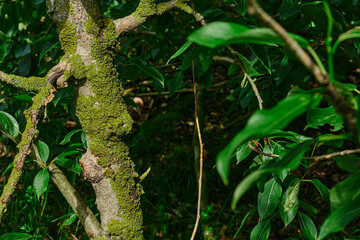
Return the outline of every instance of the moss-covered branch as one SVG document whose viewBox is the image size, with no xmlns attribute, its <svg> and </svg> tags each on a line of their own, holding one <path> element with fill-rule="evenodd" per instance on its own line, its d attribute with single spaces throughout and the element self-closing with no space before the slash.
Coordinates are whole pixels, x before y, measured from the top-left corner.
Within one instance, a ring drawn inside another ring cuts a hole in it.
<svg viewBox="0 0 360 240">
<path fill-rule="evenodd" d="M 4 189 L 0 198 L 0 220 L 10 202 L 10 198 L 14 191 L 21 177 L 26 157 L 28 156 L 31 151 L 32 144 L 38 133 L 37 124 L 39 120 L 39 116 L 42 108 L 52 99 L 53 95 L 53 88 L 50 84 L 49 86 L 43 88 L 33 99 L 33 105 L 29 109 L 25 111 L 25 116 L 27 120 L 27 124 L 25 130 L 23 134 L 20 142 L 17 146 L 20 152 L 15 156 L 14 161 L 14 166 L 7 184 L 5 185 Z"/>
<path fill-rule="evenodd" d="M 0 72 L 0 80 L 1 82 L 5 82 L 21 89 L 29 91 L 35 91 L 37 92 L 41 90 L 41 88 L 45 86 L 47 82 L 47 78 L 45 77 L 23 77 L 15 75 L 7 74 L 1 71 Z"/>
<path fill-rule="evenodd" d="M 174 6 L 185 12 L 193 16 L 194 16 L 194 18 L 204 26 L 206 25 L 206 22 L 204 18 L 201 14 L 197 12 L 192 8 L 183 0 L 178 0 Z"/>
<path fill-rule="evenodd" d="M 116 20 L 114 20 L 115 28 L 116 32 L 120 34 L 126 32 L 128 32 L 136 28 L 148 20 L 150 17 L 163 14 L 165 12 L 175 7 L 175 5 L 178 0 L 172 0 L 164 3 L 154 4 L 154 1 L 150 0 L 142 0 L 139 4 L 135 11 L 130 15 Z"/>
</svg>

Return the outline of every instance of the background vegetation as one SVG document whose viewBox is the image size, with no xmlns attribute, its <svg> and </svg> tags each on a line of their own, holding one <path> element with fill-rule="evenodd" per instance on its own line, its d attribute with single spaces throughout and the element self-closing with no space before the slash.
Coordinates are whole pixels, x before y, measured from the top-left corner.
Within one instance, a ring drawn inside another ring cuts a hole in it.
<svg viewBox="0 0 360 240">
<path fill-rule="evenodd" d="M 192 1 L 188 5 L 201 14 L 209 25 L 204 27 L 191 15 L 179 9 L 169 11 L 148 21 L 136 30 L 120 37 L 116 52 L 116 64 L 128 109 L 135 122 L 132 132 L 125 140 L 140 175 L 152 168 L 142 183 L 145 192 L 141 202 L 144 218 L 144 238 L 149 239 L 189 239 L 193 230 L 197 210 L 198 142 L 194 116 L 193 73 L 198 85 L 198 111 L 204 148 L 204 171 L 200 227 L 195 239 L 357 239 L 359 228 L 359 191 L 358 123 L 351 126 L 336 102 L 327 91 L 273 32 L 256 32 L 253 36 L 246 31 L 264 27 L 259 18 L 249 14 L 246 0 Z M 288 31 L 300 37 L 294 37 L 309 52 L 324 74 L 330 73 L 330 81 L 336 88 L 346 105 L 358 112 L 359 103 L 360 51 L 359 46 L 360 3 L 356 0 L 313 1 L 309 0 L 270 0 L 258 2 L 265 11 Z M 44 76 L 60 59 L 62 51 L 55 27 L 48 15 L 45 0 L 1 0 L 0 5 L 0 46 L 6 46 L 5 58 L 0 65 L 1 71 L 22 76 Z M 34 180 L 41 170 L 29 157 L 26 161 L 25 173 L 0 224 L 0 234 L 18 232 L 45 239 L 89 239 L 76 216 L 53 184 L 45 185 L 44 193 L 39 197 L 39 187 Z M 70 86 L 56 92 L 54 100 L 47 107 L 47 117 L 40 121 L 38 146 L 45 142 L 49 149 L 49 161 L 61 153 L 64 160 L 57 162 L 73 185 L 96 214 L 95 196 L 89 183 L 81 179 L 78 161 L 86 146 L 81 128 L 73 108 L 74 88 Z M 0 109 L 17 119 L 21 133 L 25 127 L 24 110 L 30 106 L 34 93 L 24 91 L 2 82 Z M 15 144 L 5 135 L 0 136 L 0 190 L 6 184 L 17 149 Z M 127 15 L 135 10 L 139 1 L 119 1 L 107 0 L 100 3 L 105 16 L 116 19 Z M 250 81 L 254 82 L 261 98 L 264 110 L 259 111 L 259 100 Z M 7 130 L 2 119 L 3 131 Z M 337 153 L 328 157 L 323 155 Z"/>
</svg>

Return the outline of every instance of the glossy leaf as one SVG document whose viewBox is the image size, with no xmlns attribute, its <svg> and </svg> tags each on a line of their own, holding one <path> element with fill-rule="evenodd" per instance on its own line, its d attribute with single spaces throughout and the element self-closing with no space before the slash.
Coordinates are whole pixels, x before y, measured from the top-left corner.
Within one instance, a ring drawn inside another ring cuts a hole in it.
<svg viewBox="0 0 360 240">
<path fill-rule="evenodd" d="M 308 215 L 301 213 L 299 213 L 299 219 L 301 232 L 304 240 L 316 240 L 317 236 L 317 231 L 316 227 L 314 223 Z"/>
<path fill-rule="evenodd" d="M 70 142 L 71 139 L 76 133 L 81 132 L 82 132 L 82 129 L 77 129 L 73 130 L 66 134 L 64 138 L 59 144 L 61 145 L 65 145 L 66 143 Z"/>
<path fill-rule="evenodd" d="M 311 128 L 318 129 L 319 126 L 323 126 L 326 124 L 330 124 L 332 127 L 331 131 L 336 131 L 340 130 L 344 127 L 343 124 L 343 120 L 341 116 L 337 113 L 334 107 L 335 106 L 331 106 L 327 108 L 316 108 L 311 110 L 307 112 L 307 116 L 306 118 L 308 123 L 307 124 L 305 128 L 305 129 L 309 127 Z"/>
<path fill-rule="evenodd" d="M 44 163 L 48 160 L 50 152 L 48 145 L 44 142 L 40 140 L 39 140 L 37 144 L 39 155 L 41 159 Z"/>
<path fill-rule="evenodd" d="M 10 135 L 15 138 L 18 136 L 19 132 L 19 125 L 15 118 L 6 112 L 0 111 L 0 124 L 4 131 Z"/>
<path fill-rule="evenodd" d="M 230 160 L 233 156 L 237 148 L 251 139 L 262 137 L 274 130 L 281 129 L 285 127 L 294 119 L 306 111 L 319 104 L 320 97 L 318 95 L 312 96 L 308 94 L 295 94 L 281 101 L 272 109 L 260 110 L 256 111 L 249 119 L 244 129 L 236 135 L 226 147 L 218 154 L 216 162 L 217 169 L 224 183 L 228 184 L 228 179 Z"/>
<path fill-rule="evenodd" d="M 330 199 L 331 211 L 333 212 L 342 206 L 360 196 L 360 173 L 357 173 L 335 185 L 336 186 L 332 188 L 330 192 Z"/>
<path fill-rule="evenodd" d="M 233 23 L 227 22 L 213 22 L 193 32 L 188 38 L 189 40 L 194 42 L 202 46 L 213 48 L 223 45 L 238 43 L 251 43 L 258 44 L 279 45 L 283 45 L 282 41 L 277 35 L 274 31 L 268 28 L 249 28 L 245 26 Z M 309 42 L 305 39 L 299 36 L 292 34 L 290 34 L 293 38 L 297 40 L 300 45 L 305 48 L 309 45 Z"/>
<path fill-rule="evenodd" d="M 255 226 L 250 235 L 250 240 L 267 240 L 269 236 L 271 228 L 271 224 L 270 219 L 265 219 L 267 220 L 264 220 Z"/>
<path fill-rule="evenodd" d="M 33 187 L 36 194 L 38 198 L 46 191 L 48 186 L 49 180 L 49 174 L 47 170 L 48 169 L 41 169 L 35 177 L 33 183 Z"/>
<path fill-rule="evenodd" d="M 323 184 L 317 179 L 312 179 L 311 182 L 313 183 L 320 193 L 320 194 L 324 200 L 324 201 L 329 202 L 330 202 L 330 190 Z"/>
<path fill-rule="evenodd" d="M 286 191 L 283 195 L 280 202 L 279 208 L 281 217 L 285 225 L 285 227 L 292 222 L 296 215 L 299 206 L 299 202 L 298 197 L 300 186 L 300 180 L 296 177 L 292 175 L 291 174 L 292 179 L 291 179 Z"/>
<path fill-rule="evenodd" d="M 353 200 L 341 206 L 333 212 L 331 214 L 325 221 L 321 227 L 320 230 L 318 239 L 320 240 L 325 238 L 328 234 L 335 232 L 341 231 L 353 218 L 360 216 L 360 197 L 358 197 Z"/>
<path fill-rule="evenodd" d="M 27 240 L 33 238 L 33 236 L 29 234 L 25 233 L 7 233 L 5 234 L 1 236 L 0 235 L 0 240 Z"/>
<path fill-rule="evenodd" d="M 276 178 L 272 178 L 272 179 L 265 183 L 264 190 L 263 192 L 259 192 L 258 197 L 258 211 L 259 215 L 263 220 L 267 217 L 275 210 L 277 206 L 282 192 L 282 188 L 280 184 L 274 179 Z"/>
</svg>

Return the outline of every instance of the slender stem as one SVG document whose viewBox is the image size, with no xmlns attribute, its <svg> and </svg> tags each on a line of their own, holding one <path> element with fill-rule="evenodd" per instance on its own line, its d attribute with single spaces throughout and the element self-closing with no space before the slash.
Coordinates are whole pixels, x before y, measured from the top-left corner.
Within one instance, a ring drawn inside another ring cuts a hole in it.
<svg viewBox="0 0 360 240">
<path fill-rule="evenodd" d="M 313 57 L 316 63 L 319 67 L 321 71 L 323 74 L 327 74 L 326 68 L 325 67 L 317 54 L 313 48 L 309 45 L 307 48 L 307 49 L 312 57 Z"/>
<path fill-rule="evenodd" d="M 328 65 L 330 81 L 331 82 L 333 83 L 335 80 L 334 76 L 333 61 L 332 44 L 332 40 L 333 22 L 333 18 L 331 12 L 331 10 L 329 4 L 325 1 L 323 1 L 324 9 L 325 7 L 325 12 L 327 16 L 328 21 L 327 30 L 326 47 L 328 55 Z"/>
<path fill-rule="evenodd" d="M 199 223 L 201 215 L 200 216 L 201 206 L 202 185 L 203 167 L 203 144 L 201 134 L 199 121 L 197 107 L 198 109 L 197 98 L 196 82 L 195 77 L 195 66 L 194 61 L 193 59 L 192 64 L 193 79 L 194 91 L 194 99 L 195 117 L 196 125 L 198 136 L 200 148 L 200 162 L 199 171 L 198 188 L 198 192 L 197 211 L 197 215 L 195 224 L 193 232 L 190 240 L 194 240 Z"/>
<path fill-rule="evenodd" d="M 360 153 L 360 149 L 354 149 L 350 150 L 345 150 L 340 152 L 336 152 L 319 156 L 311 157 L 304 157 L 304 159 L 308 159 L 316 161 L 325 160 L 331 159 L 331 158 L 340 156 L 344 156 L 357 153 Z"/>
</svg>

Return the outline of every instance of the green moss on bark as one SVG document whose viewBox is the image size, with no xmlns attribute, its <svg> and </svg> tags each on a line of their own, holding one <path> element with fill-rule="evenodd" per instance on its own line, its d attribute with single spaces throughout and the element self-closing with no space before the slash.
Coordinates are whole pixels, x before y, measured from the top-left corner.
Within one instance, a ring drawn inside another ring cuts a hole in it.
<svg viewBox="0 0 360 240">
<path fill-rule="evenodd" d="M 63 21 L 59 23 L 58 24 L 58 31 L 59 39 L 61 43 L 63 49 L 66 54 L 74 54 L 76 51 L 77 45 L 77 41 L 76 26 L 67 21 Z"/>
<path fill-rule="evenodd" d="M 122 142 L 120 138 L 131 130 L 133 121 L 127 111 L 126 105 L 122 98 L 123 89 L 121 87 L 117 72 L 113 62 L 114 58 L 113 50 L 116 45 L 118 35 L 115 31 L 115 27 L 113 23 L 110 19 L 105 19 L 100 22 L 95 22 L 90 20 L 85 24 L 87 33 L 93 36 L 91 43 L 91 55 L 97 62 L 84 67 L 79 56 L 74 56 L 69 59 L 72 65 L 72 75 L 78 79 L 86 79 L 86 85 L 79 86 L 87 90 L 87 94 L 81 93 L 76 97 L 76 113 L 81 123 L 83 128 L 90 140 L 90 148 L 93 154 L 98 158 L 98 162 L 105 170 L 105 175 L 110 178 L 111 185 L 116 194 L 120 208 L 119 216 L 122 220 L 113 220 L 108 223 L 108 233 L 112 236 L 122 236 L 122 239 L 127 239 L 136 240 L 143 239 L 142 234 L 142 213 L 140 207 L 139 196 L 141 192 L 140 186 L 136 185 L 135 178 L 138 176 L 134 169 L 134 164 L 128 156 L 128 147 Z M 101 30 L 98 26 L 104 26 Z"/>
</svg>

